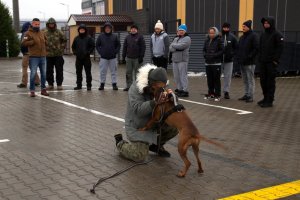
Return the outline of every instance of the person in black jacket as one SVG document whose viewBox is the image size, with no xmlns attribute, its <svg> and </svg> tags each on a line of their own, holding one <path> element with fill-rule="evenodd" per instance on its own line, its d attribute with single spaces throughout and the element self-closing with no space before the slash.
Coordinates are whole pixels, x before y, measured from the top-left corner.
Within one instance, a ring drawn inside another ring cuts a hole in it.
<svg viewBox="0 0 300 200">
<path fill-rule="evenodd" d="M 90 55 L 94 50 L 95 46 L 95 44 L 94 39 L 93 39 L 88 35 L 86 26 L 85 24 L 81 24 L 78 29 L 78 31 L 79 35 L 75 37 L 75 38 L 72 45 L 72 50 L 74 54 L 75 56 L 76 54 L 76 72 L 77 78 L 76 82 L 77 86 L 73 90 L 78 90 L 82 89 L 82 70 L 84 66 L 86 76 L 87 90 L 90 91 L 92 86 L 91 64 Z"/>
<path fill-rule="evenodd" d="M 276 85 L 276 81 L 275 81 L 280 57 L 283 51 L 284 39 L 281 33 L 276 30 L 275 25 L 275 21 L 273 17 L 265 17 L 261 19 L 265 31 L 260 37 L 259 46 L 259 56 L 260 78 L 260 82 L 263 93 L 264 98 L 257 103 L 262 107 L 272 107 L 273 105 L 275 91 Z"/>
<path fill-rule="evenodd" d="M 230 95 L 229 94 L 231 81 L 233 68 L 233 59 L 236 53 L 238 46 L 237 38 L 230 32 L 230 24 L 227 22 L 225 22 L 222 27 L 222 37 L 224 45 L 224 49 L 223 60 L 222 66 L 224 75 L 224 84 L 223 88 L 224 96 L 225 99 L 230 99 Z"/>
<path fill-rule="evenodd" d="M 25 88 L 27 87 L 28 77 L 28 72 L 29 60 L 28 47 L 26 47 L 23 45 L 21 45 L 21 51 L 23 55 L 22 58 L 22 78 L 21 83 L 16 86 L 19 88 Z M 21 37 L 21 41 L 23 40 L 25 32 L 27 32 L 32 23 L 29 22 L 25 22 L 22 27 L 21 33 L 22 33 Z M 38 75 L 36 72 L 35 79 L 35 84 L 37 87 L 40 83 L 40 80 Z"/>
<path fill-rule="evenodd" d="M 245 93 L 243 97 L 239 98 L 239 100 L 244 101 L 248 103 L 253 102 L 255 86 L 254 74 L 255 70 L 255 60 L 258 50 L 258 40 L 257 35 L 253 32 L 251 28 L 252 24 L 252 20 L 247 20 L 249 21 L 244 22 L 242 27 L 243 31 L 243 35 L 241 37 L 239 41 L 237 57 L 238 64 L 240 65 L 242 77 L 243 79 L 245 89 Z"/>
<path fill-rule="evenodd" d="M 107 21 L 104 25 L 104 33 L 100 34 L 97 39 L 96 44 L 96 48 L 100 56 L 100 60 L 99 64 L 100 70 L 100 85 L 99 90 L 104 90 L 106 79 L 108 67 L 111 73 L 111 78 L 112 82 L 113 90 L 118 90 L 117 83 L 117 61 L 116 56 L 119 52 L 120 48 L 120 42 L 117 35 L 113 34 L 112 31 L 113 28 L 111 23 Z"/>
<path fill-rule="evenodd" d="M 136 74 L 140 65 L 143 63 L 143 60 L 146 48 L 145 41 L 143 35 L 139 34 L 138 31 L 138 26 L 136 25 L 132 25 L 130 30 L 130 34 L 125 38 L 123 46 L 123 52 L 122 56 L 124 61 L 126 56 L 126 88 L 122 91 L 128 91 L 132 83 L 136 78 Z"/>
<path fill-rule="evenodd" d="M 208 33 L 208 37 L 204 44 L 203 51 L 204 56 L 205 60 L 206 71 L 208 88 L 208 93 L 209 94 L 205 95 L 205 99 L 209 99 L 210 98 L 215 100 L 216 101 L 220 101 L 221 93 L 221 83 L 220 79 L 221 75 L 221 67 L 223 52 L 223 46 L 221 38 L 220 38 L 218 29 L 215 27 L 210 27 Z"/>
</svg>

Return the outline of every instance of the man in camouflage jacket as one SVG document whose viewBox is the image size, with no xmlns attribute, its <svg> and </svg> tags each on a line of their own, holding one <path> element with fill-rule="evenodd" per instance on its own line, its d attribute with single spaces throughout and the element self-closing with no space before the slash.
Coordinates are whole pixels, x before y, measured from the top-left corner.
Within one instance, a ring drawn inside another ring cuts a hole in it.
<svg viewBox="0 0 300 200">
<path fill-rule="evenodd" d="M 46 25 L 47 29 L 46 28 L 45 34 L 47 38 L 48 43 L 47 48 L 47 62 L 46 79 L 48 83 L 48 88 L 46 89 L 50 90 L 54 89 L 54 68 L 55 66 L 57 88 L 58 90 L 62 90 L 63 74 L 63 68 L 64 62 L 63 55 L 66 44 L 66 38 L 63 33 L 59 30 L 57 28 L 56 22 L 54 18 L 49 18 Z"/>
</svg>

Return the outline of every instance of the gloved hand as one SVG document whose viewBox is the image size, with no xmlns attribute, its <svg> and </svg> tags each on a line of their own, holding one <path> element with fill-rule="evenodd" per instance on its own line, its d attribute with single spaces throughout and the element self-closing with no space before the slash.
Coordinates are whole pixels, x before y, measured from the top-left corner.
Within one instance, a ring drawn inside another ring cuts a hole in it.
<svg viewBox="0 0 300 200">
<path fill-rule="evenodd" d="M 139 58 L 138 59 L 139 64 L 143 63 L 143 58 L 141 57 Z"/>
</svg>

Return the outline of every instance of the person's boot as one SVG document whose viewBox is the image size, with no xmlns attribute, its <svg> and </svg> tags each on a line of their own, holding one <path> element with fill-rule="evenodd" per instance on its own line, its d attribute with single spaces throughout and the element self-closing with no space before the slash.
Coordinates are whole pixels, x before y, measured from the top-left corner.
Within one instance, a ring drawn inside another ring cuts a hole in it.
<svg viewBox="0 0 300 200">
<path fill-rule="evenodd" d="M 46 89 L 42 89 L 41 91 L 41 95 L 45 96 L 49 96 L 49 93 L 47 93 Z"/>
<path fill-rule="evenodd" d="M 74 90 L 81 90 L 82 88 L 82 86 L 76 85 L 78 86 L 74 87 Z"/>
<path fill-rule="evenodd" d="M 105 83 L 101 83 L 99 88 L 97 89 L 100 90 L 104 90 Z"/>
<path fill-rule="evenodd" d="M 122 134 L 118 134 L 114 135 L 114 136 L 116 144 L 116 146 L 119 145 L 117 144 L 123 140 Z"/>
<path fill-rule="evenodd" d="M 115 83 L 112 84 L 113 90 L 118 90 L 117 84 Z"/>
<path fill-rule="evenodd" d="M 19 88 L 26 88 L 27 86 L 25 84 L 21 83 L 16 86 Z"/>
<path fill-rule="evenodd" d="M 35 91 L 31 91 L 30 93 L 30 97 L 35 97 L 36 95 L 35 96 Z"/>
<path fill-rule="evenodd" d="M 224 95 L 225 100 L 226 99 L 230 99 L 230 97 L 229 92 L 225 92 Z"/>
<path fill-rule="evenodd" d="M 263 99 L 259 101 L 256 103 L 260 106 L 264 104 L 265 100 L 266 99 Z"/>
<path fill-rule="evenodd" d="M 156 153 L 161 157 L 170 157 L 171 155 L 169 152 L 164 149 L 163 145 L 160 145 L 160 147 L 158 150 L 158 145 L 152 144 L 149 146 L 149 151 Z"/>
</svg>

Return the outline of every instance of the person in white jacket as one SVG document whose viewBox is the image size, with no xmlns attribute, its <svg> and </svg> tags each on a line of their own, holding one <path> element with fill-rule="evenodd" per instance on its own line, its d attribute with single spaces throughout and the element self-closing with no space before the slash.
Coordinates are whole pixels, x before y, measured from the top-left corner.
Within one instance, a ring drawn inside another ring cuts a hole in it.
<svg viewBox="0 0 300 200">
<path fill-rule="evenodd" d="M 188 36 L 187 31 L 187 27 L 184 23 L 178 27 L 178 30 L 177 35 L 175 38 L 172 43 L 171 43 L 169 48 L 172 55 L 173 70 L 174 80 L 176 84 L 176 88 L 175 91 L 178 97 L 187 97 L 189 96 L 188 87 L 188 78 L 187 73 L 189 57 L 189 51 L 191 43 L 191 38 Z"/>
</svg>

